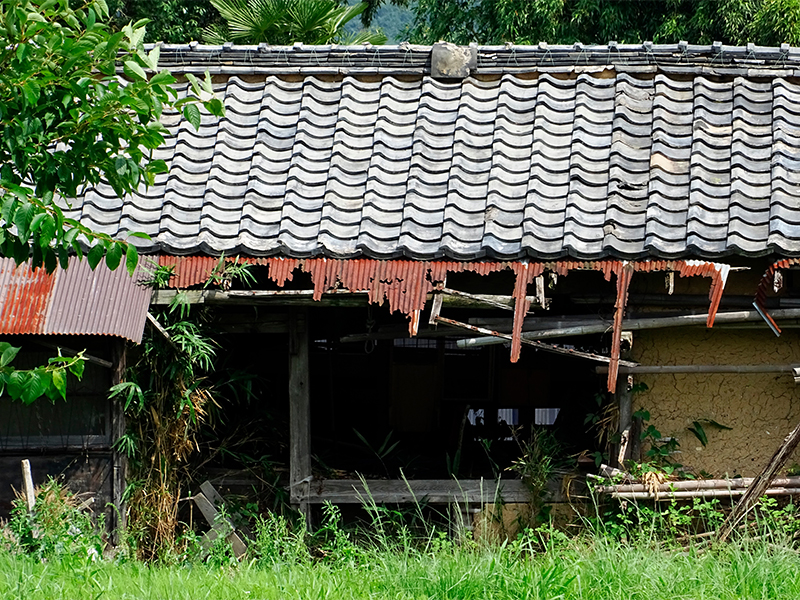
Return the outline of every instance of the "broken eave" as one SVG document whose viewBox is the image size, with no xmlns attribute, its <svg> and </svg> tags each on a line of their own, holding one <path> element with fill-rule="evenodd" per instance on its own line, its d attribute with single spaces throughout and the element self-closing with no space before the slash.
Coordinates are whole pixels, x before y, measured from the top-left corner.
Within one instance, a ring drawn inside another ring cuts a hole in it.
<svg viewBox="0 0 800 600">
<path fill-rule="evenodd" d="M 633 262 L 616 260 L 532 262 L 468 262 L 313 258 L 305 259 L 275 257 L 271 258 L 236 258 L 230 260 L 268 267 L 268 279 L 282 289 L 298 271 L 310 274 L 313 290 L 241 291 L 220 292 L 203 290 L 195 293 L 196 302 L 235 301 L 246 303 L 268 298 L 320 302 L 324 296 L 352 298 L 356 295 L 366 296 L 367 302 L 380 305 L 387 301 L 390 311 L 403 313 L 409 320 L 409 336 L 417 335 L 420 324 L 420 315 L 430 297 L 438 295 L 473 302 L 481 299 L 463 292 L 445 293 L 447 274 L 468 272 L 484 275 L 510 270 L 515 278 L 509 301 L 484 298 L 486 305 L 512 309 L 514 314 L 511 335 L 484 329 L 487 335 L 511 342 L 511 362 L 517 362 L 523 343 L 522 328 L 534 298 L 528 295 L 528 287 L 547 271 L 562 277 L 576 270 L 601 272 L 606 280 L 616 279 L 616 298 L 612 331 L 612 348 L 609 362 L 607 387 L 610 392 L 615 391 L 620 360 L 622 330 L 630 283 L 634 273 L 660 271 L 678 273 L 680 277 L 699 276 L 711 278 L 706 325 L 712 328 L 730 268 L 728 265 L 698 260 L 646 260 Z M 220 259 L 206 256 L 196 257 L 159 256 L 158 263 L 163 266 L 173 266 L 175 271 L 174 285 L 179 288 L 203 284 L 208 281 Z M 430 322 L 447 322 L 438 313 L 445 302 L 435 302 Z M 543 285 L 537 285 L 536 303 L 544 306 Z M 157 303 L 167 302 L 168 292 L 160 292 L 156 299 Z M 449 326 L 470 330 L 470 325 L 450 321 Z"/>
</svg>

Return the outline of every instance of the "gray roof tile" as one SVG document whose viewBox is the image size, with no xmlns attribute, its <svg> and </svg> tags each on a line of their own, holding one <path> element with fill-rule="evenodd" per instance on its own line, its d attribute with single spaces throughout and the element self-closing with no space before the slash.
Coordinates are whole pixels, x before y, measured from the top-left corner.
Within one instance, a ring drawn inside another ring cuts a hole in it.
<svg viewBox="0 0 800 600">
<path fill-rule="evenodd" d="M 586 50 L 587 69 L 566 68 L 561 48 L 550 54 L 533 49 L 480 48 L 477 75 L 461 80 L 438 80 L 424 74 L 429 65 L 417 50 L 323 50 L 315 59 L 307 50 L 285 49 L 283 59 L 271 50 L 224 51 L 169 48 L 162 52 L 180 72 L 179 53 L 190 67 L 214 51 L 220 72 L 233 73 L 239 65 L 256 64 L 247 79 L 233 75 L 216 87 L 228 110 L 222 120 L 203 113 L 201 130 L 195 131 L 176 113 L 164 114 L 170 134 L 156 155 L 171 167 L 150 189 L 121 201 L 106 184 L 87 191 L 65 214 L 112 236 L 140 230 L 152 235 L 152 242 L 141 242 L 143 252 L 281 254 L 300 257 L 313 255 L 471 259 L 486 256 L 511 258 L 691 256 L 716 257 L 731 253 L 800 255 L 800 86 L 777 72 L 702 59 L 707 49 L 688 47 L 691 65 L 673 47 L 652 46 L 659 63 L 637 61 L 631 47 L 623 47 L 616 63 L 604 70 L 598 50 Z M 767 65 L 800 63 L 800 57 L 760 48 L 756 52 Z M 337 75 L 310 74 L 328 62 L 343 65 Z M 278 64 L 302 66 L 279 73 Z M 394 74 L 376 71 L 375 60 Z"/>
</svg>

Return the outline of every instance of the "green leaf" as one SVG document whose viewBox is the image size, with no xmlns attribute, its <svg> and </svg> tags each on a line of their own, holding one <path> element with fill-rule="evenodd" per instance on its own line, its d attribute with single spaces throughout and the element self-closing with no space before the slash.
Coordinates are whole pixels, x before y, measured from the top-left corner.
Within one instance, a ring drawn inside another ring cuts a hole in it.
<svg viewBox="0 0 800 600">
<path fill-rule="evenodd" d="M 97 7 L 100 18 L 107 18 L 109 15 L 109 9 L 107 4 L 105 0 L 95 0 L 95 6 Z"/>
<path fill-rule="evenodd" d="M 38 229 L 45 217 L 45 213 L 37 213 L 33 218 L 30 224 L 30 232 L 35 233 Z"/>
<path fill-rule="evenodd" d="M 138 263 L 138 252 L 136 247 L 132 243 L 127 243 L 126 252 L 126 268 L 129 275 L 133 276 L 135 270 Z"/>
<path fill-rule="evenodd" d="M 151 85 L 171 85 L 176 82 L 175 77 L 168 71 L 164 70 L 159 72 L 153 76 L 150 80 Z"/>
<path fill-rule="evenodd" d="M 106 264 L 111 271 L 115 270 L 119 266 L 124 250 L 124 244 L 120 242 L 114 242 L 109 248 L 106 254 Z"/>
<path fill-rule="evenodd" d="M 128 159 L 122 156 L 115 157 L 115 170 L 118 175 L 124 177 L 128 172 Z"/>
<path fill-rule="evenodd" d="M 697 421 L 693 421 L 692 426 L 688 428 L 690 432 L 694 434 L 704 447 L 707 446 L 708 442 L 707 436 L 701 424 Z"/>
<path fill-rule="evenodd" d="M 146 82 L 147 78 L 146 73 L 138 63 L 132 60 L 124 61 L 123 70 L 124 74 L 133 79 L 138 79 Z"/>
<path fill-rule="evenodd" d="M 64 369 L 58 369 L 52 371 L 52 384 L 56 391 L 60 394 L 63 399 L 66 399 L 66 394 L 67 382 L 66 375 Z"/>
<path fill-rule="evenodd" d="M 20 399 L 29 380 L 29 371 L 16 370 L 9 374 L 7 390 L 12 399 L 16 400 Z"/>
<path fill-rule="evenodd" d="M 69 366 L 68 369 L 71 373 L 79 379 L 81 379 L 83 375 L 84 371 L 85 361 L 83 360 L 79 360 Z"/>
<path fill-rule="evenodd" d="M 91 270 L 94 270 L 102 259 L 105 254 L 105 247 L 99 243 L 91 248 L 87 256 L 87 261 L 89 265 Z"/>
<path fill-rule="evenodd" d="M 198 108 L 195 104 L 189 104 L 184 107 L 183 112 L 184 117 L 188 120 L 195 130 L 199 130 L 201 123 L 201 117 L 200 112 Z"/>
<path fill-rule="evenodd" d="M 9 365 L 14 359 L 17 355 L 21 348 L 12 346 L 10 344 L 4 343 L 5 348 L 2 349 L 2 353 L 0 356 L 0 367 L 5 367 Z"/>
<path fill-rule="evenodd" d="M 191 73 L 186 73 L 185 75 L 186 79 L 190 82 L 193 92 L 198 95 L 201 93 L 201 85 L 197 78 Z"/>
<path fill-rule="evenodd" d="M 43 369 L 35 369 L 29 372 L 29 378 L 25 385 L 20 399 L 26 404 L 30 404 L 44 395 L 45 395 L 52 382 L 51 374 Z"/>
<path fill-rule="evenodd" d="M 29 236 L 31 223 L 36 210 L 34 206 L 29 202 L 25 202 L 18 208 L 14 217 L 14 223 L 17 228 L 18 235 L 21 240 L 26 240 Z"/>
</svg>

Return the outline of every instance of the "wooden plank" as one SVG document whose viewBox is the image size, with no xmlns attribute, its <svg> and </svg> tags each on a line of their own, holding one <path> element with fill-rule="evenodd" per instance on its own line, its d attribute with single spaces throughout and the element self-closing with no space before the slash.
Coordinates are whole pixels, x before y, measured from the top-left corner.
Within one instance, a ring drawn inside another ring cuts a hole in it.
<svg viewBox="0 0 800 600">
<path fill-rule="evenodd" d="M 231 532 L 226 536 L 226 540 L 230 543 L 235 557 L 240 561 L 247 552 L 247 546 L 241 538 L 236 532 Z M 222 527 L 216 526 L 207 532 L 201 539 L 201 545 L 205 550 L 209 550 L 218 537 L 225 532 Z"/>
<path fill-rule="evenodd" d="M 216 490 L 209 480 L 205 480 L 200 486 L 201 491 L 206 498 L 217 508 L 224 506 L 224 501 L 222 497 Z"/>
<path fill-rule="evenodd" d="M 406 503 L 423 502 L 437 504 L 457 503 L 462 504 L 485 504 L 501 500 L 505 502 L 530 502 L 530 492 L 522 480 L 504 480 L 496 481 L 480 479 L 471 480 L 337 480 L 313 480 L 310 486 L 309 503 L 320 504 L 327 501 L 337 504 L 360 504 L 373 501 L 378 504 L 387 503 Z"/>
<path fill-rule="evenodd" d="M 767 492 L 773 481 L 800 444 L 800 424 L 798 424 L 786 437 L 757 478 L 751 484 L 718 531 L 717 541 L 725 541 L 753 507 L 758 503 L 760 498 Z"/>
<path fill-rule="evenodd" d="M 313 300 L 313 290 L 232 290 L 227 292 L 219 290 L 155 290 L 151 298 L 151 305 L 169 305 L 179 292 L 182 296 L 182 301 L 188 304 L 207 304 L 256 305 L 271 304 L 277 306 L 293 306 L 298 307 L 325 306 L 359 307 L 369 305 L 369 294 L 365 291 L 351 291 L 339 289 L 324 293 L 320 300 Z M 443 299 L 443 305 L 453 308 L 507 308 L 513 305 L 513 297 L 508 295 L 470 294 L 453 290 L 454 294 L 448 295 Z M 538 299 L 534 296 L 528 296 L 533 306 L 538 306 Z M 428 294 L 427 299 L 431 301 L 436 294 Z"/>
<path fill-rule="evenodd" d="M 620 435 L 617 458 L 617 465 L 624 469 L 625 461 L 630 457 L 630 437 L 632 425 L 632 392 L 629 386 L 629 376 L 620 374 L 615 394 L 619 409 L 619 422 L 618 431 Z"/>
<path fill-rule="evenodd" d="M 297 506 L 306 518 L 306 522 L 310 525 L 310 510 L 307 500 L 309 483 L 311 476 L 310 415 L 308 339 L 308 329 L 307 312 L 297 311 L 290 316 L 289 386 L 290 419 L 289 479 L 291 503 Z"/>
<path fill-rule="evenodd" d="M 192 498 L 198 508 L 201 512 L 208 523 L 213 527 L 217 522 L 219 512 L 207 497 L 202 493 L 195 494 Z"/>
<path fill-rule="evenodd" d="M 440 314 L 442 308 L 444 296 L 443 297 L 442 291 L 446 285 L 446 274 L 443 282 L 438 283 L 431 303 L 431 307 L 428 324 L 434 326 L 436 325 L 436 319 Z"/>
<path fill-rule="evenodd" d="M 111 415 L 112 467 L 111 493 L 114 509 L 111 519 L 112 538 L 115 543 L 119 543 L 119 535 L 127 526 L 127 510 L 123 500 L 127 479 L 128 460 L 125 455 L 114 450 L 113 444 L 125 434 L 126 424 L 123 404 L 119 398 L 111 399 Z M 115 340 L 112 349 L 112 373 L 111 382 L 113 386 L 123 382 L 126 366 L 126 344 L 124 340 Z"/>
<path fill-rule="evenodd" d="M 23 486 L 23 492 L 25 501 L 27 506 L 28 512 L 33 512 L 36 501 L 30 461 L 24 458 L 21 462 L 21 467 Z"/>
<path fill-rule="evenodd" d="M 233 552 L 237 559 L 241 559 L 247 551 L 247 546 L 236 532 L 233 523 L 227 517 L 221 517 L 219 512 L 212 502 L 201 492 L 192 497 L 194 501 L 207 521 L 211 526 L 211 530 L 204 535 L 202 544 L 205 549 L 209 548 L 220 535 L 225 535 L 227 541 L 231 544 Z M 216 494 L 215 489 L 212 493 Z"/>
</svg>

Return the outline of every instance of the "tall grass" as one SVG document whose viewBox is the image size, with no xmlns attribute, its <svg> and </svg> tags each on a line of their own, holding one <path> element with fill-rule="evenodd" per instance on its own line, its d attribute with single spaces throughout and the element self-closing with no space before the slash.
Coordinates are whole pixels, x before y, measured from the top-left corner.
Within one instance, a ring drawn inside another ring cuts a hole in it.
<svg viewBox="0 0 800 600">
<path fill-rule="evenodd" d="M 586 519 L 583 533 L 570 537 L 548 525 L 526 530 L 515 539 L 496 544 L 480 543 L 468 535 L 455 539 L 433 522 L 423 522 L 422 511 L 410 522 L 373 503 L 367 505 L 372 517 L 371 526 L 355 530 L 342 527 L 339 510 L 328 504 L 321 528 L 309 537 L 304 526 L 277 515 L 266 515 L 257 522 L 247 561 L 239 564 L 222 542 L 206 553 L 194 545 L 196 553 L 173 558 L 171 563 L 145 563 L 129 559 L 130 551 L 108 560 L 91 551 L 97 539 L 92 533 L 75 536 L 70 521 L 83 519 L 65 494 L 42 495 L 43 506 L 33 515 L 18 510 L 7 528 L 0 527 L 0 599 L 219 600 L 357 599 L 495 599 L 669 600 L 800 599 L 800 557 L 795 544 L 794 506 L 763 505 L 751 527 L 733 543 L 711 547 L 704 536 L 686 547 L 686 528 L 696 526 L 699 513 L 705 525 L 716 522 L 715 505 L 697 504 L 683 508 L 670 504 L 663 510 L 627 504 L 609 518 Z M 65 516 L 57 527 L 43 517 L 46 499 Z"/>
<path fill-rule="evenodd" d="M 439 537 L 426 544 L 390 543 L 349 545 L 348 541 L 333 542 L 327 555 L 298 552 L 294 541 L 276 555 L 273 551 L 237 566 L 217 566 L 202 561 L 170 565 L 82 560 L 52 560 L 44 563 L 30 556 L 0 552 L 0 598 L 51 599 L 224 599 L 308 599 L 312 598 L 439 599 L 626 599 L 733 599 L 800 598 L 800 556 L 789 546 L 761 540 L 743 540 L 702 553 L 644 543 L 626 544 L 603 535 L 593 534 L 574 539 L 552 535 L 542 547 L 537 536 L 529 535 L 500 546 L 484 547 L 471 543 L 457 544 Z"/>
</svg>

